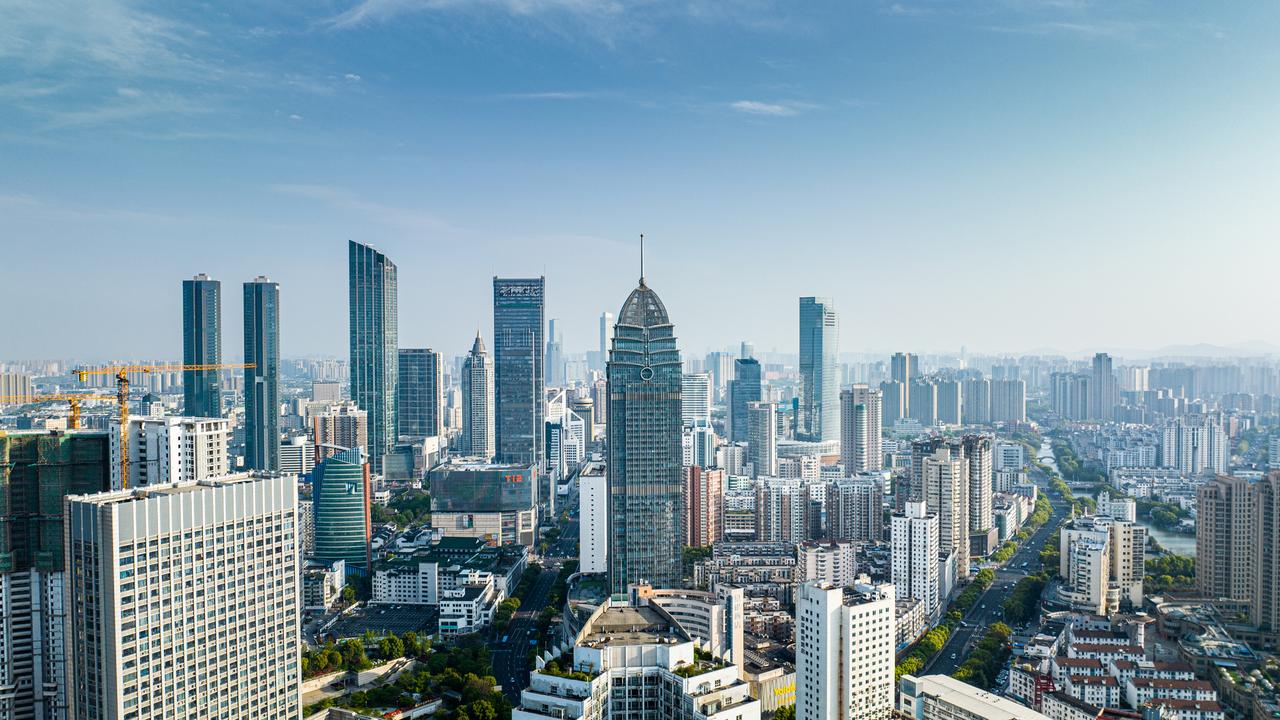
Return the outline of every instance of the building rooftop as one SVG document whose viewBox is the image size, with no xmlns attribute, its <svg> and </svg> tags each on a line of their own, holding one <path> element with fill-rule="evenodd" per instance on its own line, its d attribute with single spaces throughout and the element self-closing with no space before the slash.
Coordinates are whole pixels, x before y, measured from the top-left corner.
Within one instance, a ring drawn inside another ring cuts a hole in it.
<svg viewBox="0 0 1280 720">
<path fill-rule="evenodd" d="M 1005 698 L 969 685 L 959 680 L 943 675 L 930 675 L 917 678 L 905 674 L 901 680 L 901 684 L 916 683 L 917 694 L 925 694 L 957 707 L 973 717 L 988 718 L 1000 718 L 1004 720 L 1045 720 L 1046 716 L 1041 713 Z"/>
<path fill-rule="evenodd" d="M 582 631 L 580 644 L 591 646 L 616 645 L 635 645 L 686 642 L 691 640 L 689 635 L 665 613 L 652 606 L 610 605 L 603 608 Z"/>
</svg>

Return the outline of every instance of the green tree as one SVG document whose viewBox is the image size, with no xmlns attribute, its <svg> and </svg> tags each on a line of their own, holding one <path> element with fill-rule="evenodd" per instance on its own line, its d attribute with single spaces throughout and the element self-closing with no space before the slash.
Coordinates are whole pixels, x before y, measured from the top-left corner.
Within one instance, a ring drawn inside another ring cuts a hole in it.
<svg viewBox="0 0 1280 720">
<path fill-rule="evenodd" d="M 402 640 L 398 637 L 394 635 L 390 635 L 383 638 L 379 643 L 379 653 L 385 659 L 393 659 L 405 656 L 405 646 Z"/>
<path fill-rule="evenodd" d="M 796 720 L 796 714 L 795 705 L 787 705 L 778 708 L 773 717 L 773 720 Z"/>
</svg>

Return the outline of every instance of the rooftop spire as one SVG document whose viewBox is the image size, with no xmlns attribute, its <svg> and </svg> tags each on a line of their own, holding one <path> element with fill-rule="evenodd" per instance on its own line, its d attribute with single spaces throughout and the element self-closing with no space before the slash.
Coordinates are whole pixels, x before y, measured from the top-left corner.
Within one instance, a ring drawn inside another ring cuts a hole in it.
<svg viewBox="0 0 1280 720">
<path fill-rule="evenodd" d="M 640 235 L 640 273 L 639 286 L 645 286 L 644 271 L 644 236 L 642 232 Z"/>
</svg>

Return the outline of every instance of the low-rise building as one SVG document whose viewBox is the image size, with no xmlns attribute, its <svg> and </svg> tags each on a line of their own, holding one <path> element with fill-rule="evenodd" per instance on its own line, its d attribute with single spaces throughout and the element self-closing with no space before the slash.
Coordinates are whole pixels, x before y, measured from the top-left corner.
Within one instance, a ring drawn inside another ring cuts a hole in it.
<svg viewBox="0 0 1280 720">
<path fill-rule="evenodd" d="M 1102 709 L 1079 699 L 1063 691 L 1055 691 L 1044 694 L 1042 700 L 1040 708 L 1041 712 L 1052 720 L 1097 720 L 1102 714 Z"/>
<path fill-rule="evenodd" d="M 950 677 L 942 675 L 931 675 L 919 677 L 904 674 L 899 681 L 898 709 L 902 715 L 919 720 L 1045 720 L 1046 716 L 1032 709 Z"/>
<path fill-rule="evenodd" d="M 346 583 L 345 568 L 345 560 L 336 560 L 331 563 L 325 563 L 317 561 L 309 561 L 304 565 L 302 575 L 303 611 L 325 612 L 333 608 L 340 598 L 342 590 Z"/>
<path fill-rule="evenodd" d="M 1148 678 L 1133 678 L 1125 685 L 1125 701 L 1130 708 L 1138 708 L 1154 699 L 1169 699 L 1205 702 L 1218 700 L 1218 694 L 1209 682 L 1200 680 L 1183 680 Z"/>
<path fill-rule="evenodd" d="M 492 573 L 470 570 L 458 576 L 456 588 L 440 590 L 439 605 L 439 632 L 441 636 L 448 637 L 473 633 L 485 629 L 491 624 L 498 604 L 503 598 L 502 593 L 496 587 Z"/>
<path fill-rule="evenodd" d="M 1067 675 L 1062 682 L 1062 690 L 1069 695 L 1093 706 L 1102 708 L 1119 706 L 1121 699 L 1122 689 L 1117 679 L 1109 675 Z"/>
</svg>

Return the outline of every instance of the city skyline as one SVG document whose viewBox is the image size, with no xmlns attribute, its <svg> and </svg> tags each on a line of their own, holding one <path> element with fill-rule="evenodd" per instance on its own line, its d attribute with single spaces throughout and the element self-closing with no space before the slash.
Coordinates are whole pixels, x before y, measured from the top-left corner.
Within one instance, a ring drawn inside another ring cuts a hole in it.
<svg viewBox="0 0 1280 720">
<path fill-rule="evenodd" d="M 22 73 L 0 83 L 0 158 L 17 171 L 0 183 L 0 236 L 14 238 L 0 280 L 16 296 L 35 296 L 64 323 L 17 327 L 8 353 L 29 357 L 177 356 L 174 343 L 133 326 L 109 327 L 99 315 L 152 303 L 158 324 L 177 320 L 164 279 L 203 272 L 231 284 L 267 273 L 289 293 L 281 318 L 284 355 L 342 355 L 341 340 L 324 331 L 341 318 L 341 242 L 351 239 L 375 245 L 405 269 L 405 344 L 462 354 L 477 327 L 488 327 L 485 280 L 493 276 L 547 276 L 547 316 L 563 319 L 566 349 L 591 349 L 595 318 L 629 287 L 628 279 L 591 270 L 632 265 L 640 231 L 652 238 L 649 275 L 669 289 L 664 301 L 687 318 L 685 346 L 694 352 L 751 338 L 762 351 L 790 348 L 793 298 L 824 295 L 859 318 L 859 343 L 842 351 L 913 349 L 1001 352 L 1151 349 L 1173 344 L 1275 342 L 1244 313 L 1223 312 L 1194 293 L 1159 292 L 1230 276 L 1238 308 L 1267 302 L 1266 262 L 1276 228 L 1277 106 L 1269 88 L 1280 62 L 1271 34 L 1280 8 L 1258 4 L 1032 2 L 811 4 L 628 2 L 336 2 L 294 9 L 230 8 L 223 14 L 102 1 L 88 23 L 61 6 L 17 0 L 0 9 L 7 34 L 0 55 Z M 900 318 L 938 311 L 999 314 L 1003 323 L 918 329 Z M 47 293 L 39 269 L 56 256 L 86 270 L 68 292 Z M 987 293 L 975 294 L 964 280 L 980 267 L 997 276 Z M 764 291 L 736 292 L 744 276 Z M 237 338 L 239 318 L 228 316 L 225 332 Z M 98 312 L 80 309 L 86 296 L 98 300 Z"/>
</svg>

